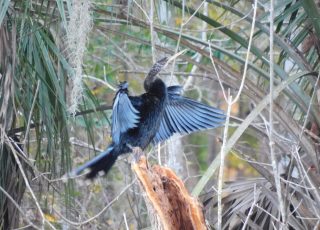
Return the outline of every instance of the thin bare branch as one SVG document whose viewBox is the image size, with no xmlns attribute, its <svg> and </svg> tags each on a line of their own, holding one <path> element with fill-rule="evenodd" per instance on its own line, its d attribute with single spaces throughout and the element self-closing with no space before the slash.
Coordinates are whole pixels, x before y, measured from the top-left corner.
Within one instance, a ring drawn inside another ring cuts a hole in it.
<svg viewBox="0 0 320 230">
<path fill-rule="evenodd" d="M 131 183 L 124 187 L 122 191 L 111 201 L 99 212 L 95 215 L 91 217 L 84 221 L 80 222 L 76 222 L 72 221 L 65 217 L 59 212 L 55 209 L 54 209 L 57 214 L 65 221 L 69 224 L 72 225 L 77 226 L 81 226 L 86 224 L 89 223 L 94 220 L 100 216 L 111 206 L 122 196 L 137 180 L 138 179 L 134 179 Z"/>
<path fill-rule="evenodd" d="M 256 184 L 254 184 L 254 195 L 253 193 L 254 198 L 248 214 L 246 219 L 242 227 L 242 230 L 245 230 L 246 228 L 246 226 L 249 220 L 253 213 L 253 210 L 257 202 L 256 186 Z"/>
<path fill-rule="evenodd" d="M 22 165 L 17 155 L 15 147 L 12 144 L 14 141 L 5 134 L 5 139 L 7 143 L 11 150 L 16 162 L 17 163 L 20 170 L 22 176 L 26 185 L 30 193 L 32 198 L 34 201 L 39 212 L 41 216 L 42 222 L 42 224 L 47 223 L 50 228 L 55 229 L 56 229 L 45 217 L 43 212 L 37 199 L 29 183 L 29 181 L 26 175 Z"/>
<path fill-rule="evenodd" d="M 232 102 L 232 104 L 236 103 L 238 100 L 241 94 L 242 90 L 244 86 L 244 83 L 246 78 L 248 65 L 250 53 L 254 31 L 256 18 L 257 6 L 257 0 L 255 0 L 253 7 L 253 16 L 250 33 L 248 47 L 246 55 L 246 57 L 243 74 L 242 80 L 237 94 Z"/>
<path fill-rule="evenodd" d="M 40 230 L 40 228 L 39 228 L 33 224 L 25 214 L 25 211 L 21 209 L 21 207 L 19 205 L 10 194 L 8 194 L 0 185 L 0 189 L 3 194 L 11 201 L 21 214 L 26 221 L 28 222 L 29 226 L 31 226 L 36 229 Z"/>
<path fill-rule="evenodd" d="M 275 182 L 278 201 L 279 203 L 281 219 L 282 223 L 280 223 L 280 229 L 287 225 L 286 211 L 283 200 L 282 193 L 280 178 L 280 173 L 278 167 L 277 161 L 274 150 L 274 146 L 275 144 L 273 138 L 273 97 L 274 91 L 273 93 L 274 79 L 274 43 L 274 0 L 270 0 L 270 27 L 269 42 L 270 56 L 269 58 L 270 62 L 269 77 L 270 85 L 269 118 L 269 146 L 272 164 L 273 171 Z"/>
<path fill-rule="evenodd" d="M 230 89 L 228 92 L 228 100 L 227 102 L 228 106 L 226 115 L 226 119 L 223 137 L 223 142 L 220 153 L 221 154 L 220 163 L 219 173 L 218 182 L 218 228 L 219 230 L 222 229 L 222 195 L 224 170 L 224 162 L 226 153 L 226 149 L 225 151 L 228 135 L 229 122 L 232 105 L 232 97 L 230 94 Z"/>
</svg>

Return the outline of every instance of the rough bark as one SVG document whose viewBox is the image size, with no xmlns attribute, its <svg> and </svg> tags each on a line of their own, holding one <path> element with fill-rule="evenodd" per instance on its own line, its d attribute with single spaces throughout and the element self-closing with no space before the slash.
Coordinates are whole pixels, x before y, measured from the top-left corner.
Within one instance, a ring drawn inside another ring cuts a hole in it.
<svg viewBox="0 0 320 230">
<path fill-rule="evenodd" d="M 157 165 L 150 167 L 149 166 L 146 159 L 143 155 L 137 162 L 132 165 L 133 171 L 137 176 L 143 189 L 146 194 L 147 203 L 149 203 L 161 224 L 161 228 L 167 230 L 182 229 L 187 230 L 196 229 L 198 230 L 207 229 L 201 207 L 198 201 L 194 198 L 190 196 L 183 183 L 170 168 Z"/>
</svg>

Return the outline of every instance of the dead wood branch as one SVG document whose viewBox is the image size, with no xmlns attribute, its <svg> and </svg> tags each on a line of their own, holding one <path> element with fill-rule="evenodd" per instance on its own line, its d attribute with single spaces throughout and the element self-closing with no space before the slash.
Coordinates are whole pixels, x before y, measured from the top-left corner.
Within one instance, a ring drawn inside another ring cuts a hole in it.
<svg viewBox="0 0 320 230">
<path fill-rule="evenodd" d="M 157 217 L 160 220 L 162 229 L 168 230 L 183 229 L 187 230 L 196 229 L 198 230 L 207 229 L 201 207 L 197 200 L 189 195 L 189 194 L 183 183 L 170 168 L 157 165 L 150 167 L 149 166 L 146 159 L 143 155 L 139 161 L 133 164 L 132 169 L 137 176 L 143 189 L 146 194 L 146 202 L 151 204 L 151 206 Z"/>
</svg>

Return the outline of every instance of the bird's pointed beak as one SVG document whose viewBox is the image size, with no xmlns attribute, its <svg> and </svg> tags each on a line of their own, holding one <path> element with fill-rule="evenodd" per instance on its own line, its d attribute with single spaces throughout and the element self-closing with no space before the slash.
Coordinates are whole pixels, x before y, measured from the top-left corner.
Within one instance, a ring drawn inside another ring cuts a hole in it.
<svg viewBox="0 0 320 230">
<path fill-rule="evenodd" d="M 168 59 L 164 66 L 163 67 L 163 68 L 167 67 L 167 65 L 178 57 L 183 54 L 188 50 L 186 49 L 183 50 L 177 53 L 169 58 Z"/>
</svg>

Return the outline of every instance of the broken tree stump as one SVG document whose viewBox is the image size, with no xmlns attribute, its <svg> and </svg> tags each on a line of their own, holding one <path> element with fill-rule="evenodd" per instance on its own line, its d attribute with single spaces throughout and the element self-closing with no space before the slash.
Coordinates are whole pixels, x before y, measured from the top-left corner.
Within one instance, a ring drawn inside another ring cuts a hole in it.
<svg viewBox="0 0 320 230">
<path fill-rule="evenodd" d="M 146 201 L 152 209 L 155 214 L 157 219 L 161 226 L 157 226 L 161 229 L 170 230 L 182 229 L 187 230 L 191 229 L 202 230 L 207 229 L 200 204 L 196 199 L 190 196 L 183 183 L 170 168 L 156 165 L 149 167 L 145 156 L 142 156 L 137 162 L 133 163 L 132 168 L 139 180 L 142 187 L 146 194 Z"/>
</svg>

